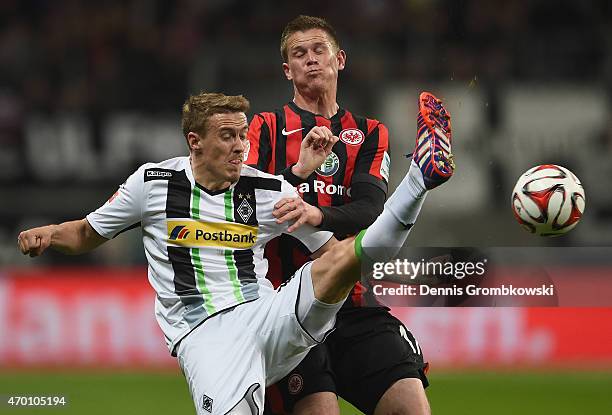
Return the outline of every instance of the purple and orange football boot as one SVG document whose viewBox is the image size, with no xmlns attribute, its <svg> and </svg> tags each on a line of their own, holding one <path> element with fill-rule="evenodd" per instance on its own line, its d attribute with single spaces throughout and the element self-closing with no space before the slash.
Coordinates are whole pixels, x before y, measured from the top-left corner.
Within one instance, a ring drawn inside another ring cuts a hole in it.
<svg viewBox="0 0 612 415">
<path fill-rule="evenodd" d="M 412 157 L 420 169 L 423 176 L 425 186 L 429 191 L 447 181 L 453 174 L 455 166 L 451 149 L 452 137 L 450 115 L 443 105 L 441 100 L 437 99 L 434 95 L 428 92 L 422 92 L 419 97 L 419 111 L 417 117 L 417 131 L 416 146 Z"/>
</svg>

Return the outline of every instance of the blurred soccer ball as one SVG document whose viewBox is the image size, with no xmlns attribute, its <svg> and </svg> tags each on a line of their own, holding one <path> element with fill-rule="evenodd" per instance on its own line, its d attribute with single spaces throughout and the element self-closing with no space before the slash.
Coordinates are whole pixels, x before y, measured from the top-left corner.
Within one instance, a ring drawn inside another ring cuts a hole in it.
<svg viewBox="0 0 612 415">
<path fill-rule="evenodd" d="M 517 181 L 512 194 L 512 210 L 518 222 L 528 231 L 543 236 L 558 236 L 566 233 L 575 227 L 582 216 L 585 206 L 585 197 L 584 190 L 580 181 L 572 172 L 561 166 L 548 164 L 534 167 L 525 172 Z"/>
</svg>

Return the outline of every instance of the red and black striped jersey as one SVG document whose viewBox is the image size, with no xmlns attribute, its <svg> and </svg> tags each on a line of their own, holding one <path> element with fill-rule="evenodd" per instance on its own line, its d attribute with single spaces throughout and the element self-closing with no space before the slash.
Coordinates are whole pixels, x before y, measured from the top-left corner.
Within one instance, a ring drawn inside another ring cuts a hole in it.
<svg viewBox="0 0 612 415">
<path fill-rule="evenodd" d="M 326 126 L 340 139 L 334 146 L 331 153 L 320 167 L 304 182 L 297 187 L 300 194 L 307 203 L 318 207 L 339 206 L 351 202 L 351 186 L 359 182 L 365 182 L 377 186 L 386 194 L 390 163 L 388 133 L 386 126 L 379 121 L 356 115 L 345 109 L 340 108 L 336 114 L 329 119 L 302 109 L 292 102 L 277 110 L 255 114 L 250 124 L 248 135 L 250 145 L 246 163 L 266 172 L 278 175 L 289 166 L 297 162 L 299 157 L 301 141 L 314 126 Z M 289 277 L 307 260 L 309 252 L 296 240 L 288 236 L 283 236 L 267 244 L 265 253 L 269 263 L 268 277 L 276 286 Z M 358 285 L 351 297 L 354 306 L 363 301 L 360 297 L 363 288 Z"/>
</svg>

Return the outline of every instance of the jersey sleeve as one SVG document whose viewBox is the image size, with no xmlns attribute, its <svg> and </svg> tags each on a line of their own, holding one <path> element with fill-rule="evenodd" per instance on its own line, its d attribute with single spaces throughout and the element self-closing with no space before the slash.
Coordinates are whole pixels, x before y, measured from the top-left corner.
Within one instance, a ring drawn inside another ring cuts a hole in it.
<svg viewBox="0 0 612 415">
<path fill-rule="evenodd" d="M 377 186 L 386 193 L 389 178 L 390 164 L 388 130 L 384 124 L 374 120 L 368 120 L 368 127 L 369 132 L 364 141 L 358 153 L 352 178 L 352 184 L 359 182 L 364 182 L 371 183 Z"/>
<path fill-rule="evenodd" d="M 338 239 L 344 239 L 346 236 L 358 233 L 360 230 L 365 229 L 373 223 L 383 210 L 386 197 L 386 194 L 379 187 L 367 182 L 357 182 L 352 185 L 351 192 L 351 201 L 341 206 L 320 206 L 319 208 L 323 214 L 323 219 L 318 229 L 333 231 Z"/>
<path fill-rule="evenodd" d="M 271 156 L 272 149 L 271 144 L 270 129 L 264 117 L 260 114 L 255 114 L 249 126 L 248 134 L 249 146 L 247 154 L 247 158 L 245 164 L 252 166 L 260 170 L 268 172 Z"/>
<path fill-rule="evenodd" d="M 333 233 L 319 229 L 307 224 L 303 225 L 291 233 L 287 232 L 287 228 L 291 225 L 288 222 L 284 223 L 282 232 L 295 238 L 302 242 L 311 253 L 315 252 L 331 239 L 333 237 Z M 297 190 L 291 184 L 284 180 L 283 179 L 281 190 L 281 198 L 294 197 L 299 197 Z"/>
<path fill-rule="evenodd" d="M 106 203 L 93 212 L 87 215 L 86 219 L 95 231 L 104 238 L 111 239 L 120 233 L 137 225 L 142 220 L 142 209 L 144 198 L 144 166 L 142 166 L 125 181 Z"/>
</svg>

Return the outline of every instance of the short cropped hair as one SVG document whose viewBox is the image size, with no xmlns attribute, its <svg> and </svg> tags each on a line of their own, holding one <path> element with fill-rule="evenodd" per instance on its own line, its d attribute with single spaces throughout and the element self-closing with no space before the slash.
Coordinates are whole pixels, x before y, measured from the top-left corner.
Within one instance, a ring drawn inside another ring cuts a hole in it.
<svg viewBox="0 0 612 415">
<path fill-rule="evenodd" d="M 230 96 L 219 93 L 210 93 L 202 92 L 197 95 L 193 95 L 188 98 L 183 105 L 182 110 L 182 130 L 186 139 L 189 132 L 195 132 L 203 135 L 206 131 L 208 119 L 214 114 L 223 113 L 234 113 L 241 112 L 246 113 L 250 107 L 249 101 L 243 95 L 234 96 Z"/>
<path fill-rule="evenodd" d="M 338 38 L 335 30 L 332 25 L 322 18 L 304 15 L 300 15 L 288 23 L 284 29 L 281 36 L 280 47 L 281 56 L 286 63 L 288 59 L 288 47 L 287 43 L 290 36 L 297 32 L 301 32 L 313 29 L 320 29 L 326 32 L 333 46 L 338 50 L 340 49 Z"/>
</svg>

